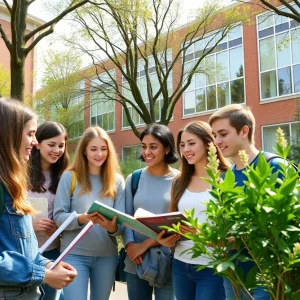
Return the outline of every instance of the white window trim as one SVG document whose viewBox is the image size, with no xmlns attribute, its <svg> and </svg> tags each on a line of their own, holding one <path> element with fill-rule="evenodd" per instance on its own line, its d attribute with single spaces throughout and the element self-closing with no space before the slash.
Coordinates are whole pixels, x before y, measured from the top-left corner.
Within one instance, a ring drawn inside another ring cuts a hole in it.
<svg viewBox="0 0 300 300">
<path fill-rule="evenodd" d="M 259 39 L 258 18 L 261 16 L 266 15 L 272 13 L 270 14 L 276 15 L 276 13 L 271 11 L 272 12 L 268 11 L 256 15 L 256 36 L 257 46 L 258 68 L 259 90 L 259 100 L 260 104 L 267 103 L 275 102 L 279 101 L 292 99 L 298 97 L 300 93 L 293 93 L 285 95 L 277 96 L 264 99 L 262 99 L 262 95 L 261 80 L 260 62 L 259 41 L 262 40 L 269 38 L 270 36 L 269 36 Z M 278 74 L 277 57 L 277 49 L 275 46 L 275 56 L 276 62 L 275 60 L 276 68 L 274 69 L 268 70 L 263 72 L 267 72 L 275 70 L 276 71 L 277 79 L 276 86 L 278 94 L 279 94 L 278 85 Z M 294 79 L 292 75 L 292 64 L 285 67 L 287 67 L 291 67 L 291 80 L 292 88 L 293 90 L 294 83 Z M 280 10 L 285 8 L 285 6 L 283 5 L 281 5 L 276 7 Z M 280 33 L 289 32 L 289 36 L 290 34 L 291 30 L 290 28 L 287 30 Z M 276 32 L 271 36 L 275 37 L 276 37 Z M 295 2 L 291 2 L 288 4 L 293 5 L 294 3 Z M 290 47 L 290 52 L 292 51 L 292 47 Z M 276 24 L 275 25 L 274 23 L 273 28 L 275 28 Z M 292 53 L 290 53 L 290 57 L 292 57 Z M 296 28 L 300 28 L 299 25 L 298 27 L 294 27 Z"/>
<path fill-rule="evenodd" d="M 103 128 L 107 133 L 112 133 L 116 132 L 116 101 L 114 101 L 114 108 L 113 113 L 114 111 L 114 129 L 106 130 Z M 92 120 L 91 122 L 92 116 L 92 95 L 91 90 L 92 86 L 90 86 L 90 110 L 89 125 L 92 126 Z M 96 81 L 98 79 L 98 74 L 90 79 L 92 82 L 95 78 Z M 108 71 L 114 73 L 111 75 L 115 75 L 115 69 L 112 69 Z M 100 74 L 99 75 L 100 77 L 103 73 L 104 76 L 107 72 L 104 72 Z M 96 117 L 99 115 L 98 113 Z M 116 97 L 116 92 L 115 95 Z M 112 101 L 114 100 L 109 100 Z"/>
<path fill-rule="evenodd" d="M 185 90 L 182 95 L 182 119 L 187 119 L 199 116 L 205 115 L 209 115 L 213 113 L 219 109 L 219 108 L 214 109 L 210 110 L 206 110 L 201 112 L 197 112 L 190 114 L 184 114 L 185 94 L 189 90 Z M 247 102 L 246 91 L 246 74 L 245 61 L 244 56 L 245 58 L 244 47 L 244 39 L 243 24 L 240 22 L 235 25 L 237 26 L 241 26 L 242 48 L 243 69 L 244 73 L 242 78 L 244 79 L 244 103 L 239 103 L 244 106 Z M 240 47 L 240 45 L 238 45 L 219 52 L 217 53 L 222 53 L 226 51 L 227 51 L 229 55 L 229 49 L 234 49 L 238 47 Z M 229 82 L 234 80 L 232 80 L 228 79 L 227 81 L 217 82 L 216 82 L 214 86 L 216 86 L 219 84 Z M 209 33 L 202 38 L 204 38 L 208 35 L 212 35 L 218 31 L 216 30 Z M 228 73 L 230 72 L 229 57 L 228 55 Z M 204 87 L 200 87 L 205 89 L 210 86 L 214 85 L 205 85 Z M 183 63 L 183 55 L 181 58 L 181 63 Z M 205 99 L 205 100 L 207 104 L 207 99 L 206 94 Z M 231 99 L 231 90 L 229 90 L 230 96 Z M 195 59 L 192 60 L 188 62 L 191 62 L 195 60 Z M 195 53 L 196 52 L 192 52 L 188 54 Z M 197 89 L 193 89 L 194 92 Z M 211 54 L 207 56 L 209 57 Z M 228 41 L 229 43 L 229 38 Z"/>
<path fill-rule="evenodd" d="M 263 125 L 261 127 L 261 143 L 263 151 L 264 149 L 264 130 L 262 129 L 269 127 L 277 127 L 277 128 L 283 125 L 288 125 L 289 127 L 289 132 L 292 133 L 292 124 L 296 124 L 299 123 L 300 125 L 300 119 L 299 122 L 297 121 L 288 122 L 278 123 Z M 290 135 L 288 142 L 290 145 L 291 141 L 292 135 Z"/>
</svg>

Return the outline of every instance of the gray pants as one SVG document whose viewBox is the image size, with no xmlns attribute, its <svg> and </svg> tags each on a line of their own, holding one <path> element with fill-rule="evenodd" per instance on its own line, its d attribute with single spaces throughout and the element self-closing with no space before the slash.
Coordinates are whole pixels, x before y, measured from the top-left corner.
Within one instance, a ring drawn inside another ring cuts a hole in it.
<svg viewBox="0 0 300 300">
<path fill-rule="evenodd" d="M 24 287 L 8 286 L 0 286 L 0 300 L 40 300 L 42 299 L 44 294 L 42 290 L 39 286 Z"/>
</svg>

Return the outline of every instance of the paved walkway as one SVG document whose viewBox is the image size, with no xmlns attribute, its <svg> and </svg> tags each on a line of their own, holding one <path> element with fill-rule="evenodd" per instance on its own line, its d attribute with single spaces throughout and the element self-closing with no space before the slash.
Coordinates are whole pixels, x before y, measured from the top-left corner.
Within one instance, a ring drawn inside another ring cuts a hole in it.
<svg viewBox="0 0 300 300">
<path fill-rule="evenodd" d="M 126 284 L 118 282 L 116 282 L 115 291 L 113 291 L 111 292 L 109 300 L 128 300 L 127 291 L 127 289 Z"/>
</svg>

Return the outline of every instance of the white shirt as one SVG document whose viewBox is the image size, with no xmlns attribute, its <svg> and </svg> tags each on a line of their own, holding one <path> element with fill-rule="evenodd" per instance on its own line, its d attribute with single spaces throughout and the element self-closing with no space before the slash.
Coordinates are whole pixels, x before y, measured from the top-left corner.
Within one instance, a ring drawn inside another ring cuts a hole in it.
<svg viewBox="0 0 300 300">
<path fill-rule="evenodd" d="M 212 197 L 208 191 L 200 192 L 191 192 L 186 189 L 179 201 L 178 206 L 179 211 L 183 213 L 185 210 L 189 210 L 194 209 L 195 211 L 194 217 L 198 218 L 198 223 L 206 222 L 207 218 L 206 211 L 206 204 Z M 174 258 L 183 262 L 191 264 L 206 265 L 211 260 L 208 258 L 203 256 L 192 258 L 192 253 L 186 252 L 182 254 L 182 252 L 193 247 L 193 241 L 189 240 L 185 240 L 187 241 L 182 241 L 177 244 L 175 249 Z"/>
</svg>

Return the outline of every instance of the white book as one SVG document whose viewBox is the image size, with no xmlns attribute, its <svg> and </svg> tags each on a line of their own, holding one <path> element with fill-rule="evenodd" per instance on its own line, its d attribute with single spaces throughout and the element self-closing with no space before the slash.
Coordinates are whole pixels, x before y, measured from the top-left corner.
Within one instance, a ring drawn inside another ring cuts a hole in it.
<svg viewBox="0 0 300 300">
<path fill-rule="evenodd" d="M 93 222 L 91 221 L 89 221 L 86 225 L 78 234 L 72 241 L 68 246 L 60 255 L 52 264 L 49 269 L 53 269 L 59 262 L 63 260 L 63 259 L 71 250 L 84 236 L 92 227 L 93 226 Z"/>
<path fill-rule="evenodd" d="M 71 222 L 77 215 L 75 211 L 72 212 L 72 213 L 64 222 L 50 237 L 39 249 L 39 253 L 42 254 L 52 243 L 62 232 Z"/>
<path fill-rule="evenodd" d="M 28 199 L 32 206 L 38 211 L 38 215 L 35 217 L 42 218 L 48 218 L 48 199 L 46 198 L 39 198 L 29 197 Z"/>
</svg>

